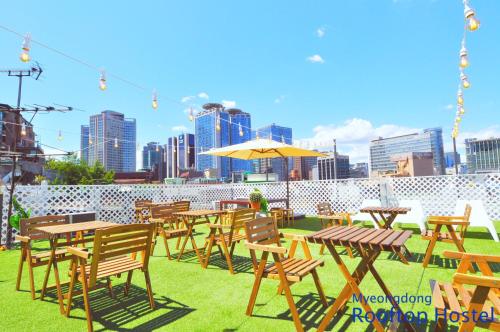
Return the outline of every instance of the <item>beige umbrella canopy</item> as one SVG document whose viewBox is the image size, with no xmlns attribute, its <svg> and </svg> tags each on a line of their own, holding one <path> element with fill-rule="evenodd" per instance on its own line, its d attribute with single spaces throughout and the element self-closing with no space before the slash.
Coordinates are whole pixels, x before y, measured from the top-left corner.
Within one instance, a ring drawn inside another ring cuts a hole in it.
<svg viewBox="0 0 500 332">
<path fill-rule="evenodd" d="M 257 139 L 238 144 L 209 150 L 209 151 L 198 153 L 201 155 L 208 155 L 224 157 L 228 157 L 249 160 L 254 159 L 275 158 L 279 157 L 284 158 L 286 166 L 287 202 L 287 209 L 289 206 L 289 190 L 288 167 L 288 157 L 323 157 L 327 155 L 314 151 L 300 148 L 283 143 L 268 139 Z"/>
</svg>

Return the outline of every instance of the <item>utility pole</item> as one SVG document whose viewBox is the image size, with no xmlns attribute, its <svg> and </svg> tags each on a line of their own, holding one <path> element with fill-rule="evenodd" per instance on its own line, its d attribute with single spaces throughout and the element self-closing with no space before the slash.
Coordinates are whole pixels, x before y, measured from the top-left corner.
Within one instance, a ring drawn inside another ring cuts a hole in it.
<svg viewBox="0 0 500 332">
<path fill-rule="evenodd" d="M 453 156 L 455 172 L 455 175 L 458 175 L 458 162 L 456 146 L 456 138 L 454 137 L 452 137 L 453 147 Z"/>
<path fill-rule="evenodd" d="M 334 180 L 337 180 L 337 150 L 336 139 L 333 139 L 334 155 L 333 164 L 334 162 Z"/>
</svg>

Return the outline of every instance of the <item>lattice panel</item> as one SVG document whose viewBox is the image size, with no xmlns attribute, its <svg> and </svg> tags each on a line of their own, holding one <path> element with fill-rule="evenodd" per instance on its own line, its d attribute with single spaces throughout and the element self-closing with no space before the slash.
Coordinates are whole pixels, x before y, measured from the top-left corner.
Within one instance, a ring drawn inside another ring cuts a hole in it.
<svg viewBox="0 0 500 332">
<path fill-rule="evenodd" d="M 482 201 L 490 217 L 494 220 L 500 220 L 500 174 L 481 175 L 399 178 L 369 179 L 354 179 L 334 181 L 304 181 L 290 182 L 290 205 L 297 213 L 316 214 L 316 204 L 320 202 L 330 202 L 335 210 L 353 212 L 357 211 L 364 199 L 381 199 L 383 204 L 396 205 L 399 199 L 417 199 L 421 201 L 426 214 L 453 214 L 456 200 L 461 199 L 469 200 L 476 199 Z M 156 202 L 185 199 L 190 200 L 193 208 L 212 208 L 214 201 L 248 197 L 253 188 L 259 188 L 267 199 L 280 199 L 286 197 L 286 183 L 279 183 L 248 184 L 188 185 L 112 185 L 90 186 L 17 186 L 15 194 L 22 206 L 32 210 L 32 216 L 52 214 L 64 214 L 87 211 L 95 211 L 99 219 L 122 223 L 131 223 L 134 213 L 134 202 L 139 199 L 150 199 Z M 2 244 L 5 238 L 8 192 L 4 192 L 2 231 Z"/>
</svg>

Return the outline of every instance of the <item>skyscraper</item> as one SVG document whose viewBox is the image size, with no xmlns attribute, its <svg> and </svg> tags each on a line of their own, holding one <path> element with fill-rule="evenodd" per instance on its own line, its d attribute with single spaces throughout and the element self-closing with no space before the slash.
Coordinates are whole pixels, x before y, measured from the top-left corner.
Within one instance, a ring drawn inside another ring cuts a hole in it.
<svg viewBox="0 0 500 332">
<path fill-rule="evenodd" d="M 455 161 L 456 159 L 456 163 L 459 164 L 461 163 L 461 157 L 459 153 L 450 152 L 446 152 L 445 155 L 445 166 L 446 168 L 450 168 L 455 166 Z"/>
<path fill-rule="evenodd" d="M 196 154 L 195 147 L 195 138 L 193 134 L 184 133 L 178 136 L 177 141 L 177 166 L 179 171 L 184 170 L 193 169 L 195 165 Z"/>
<path fill-rule="evenodd" d="M 157 174 L 157 178 L 154 180 L 162 181 L 166 176 L 165 171 L 164 148 L 157 142 L 150 142 L 145 146 L 143 148 L 142 154 L 143 168 L 144 170 L 155 171 Z"/>
<path fill-rule="evenodd" d="M 166 178 L 175 178 L 179 176 L 178 166 L 177 141 L 177 137 L 169 137 L 165 146 L 165 151 L 166 173 Z"/>
<path fill-rule="evenodd" d="M 210 150 L 212 148 L 228 146 L 230 142 L 229 113 L 225 111 L 223 104 L 212 103 L 208 103 L 202 106 L 204 110 L 195 116 L 195 136 L 197 153 Z M 217 177 L 230 177 L 230 159 L 226 157 L 220 157 L 198 154 L 196 160 L 196 169 L 199 171 L 213 170 L 217 175 Z"/>
<path fill-rule="evenodd" d="M 336 179 L 344 179 L 349 178 L 349 168 L 350 168 L 348 155 L 341 155 L 337 153 L 336 159 L 332 152 L 329 156 L 325 157 L 319 157 L 317 161 L 318 165 L 318 170 L 319 180 L 330 180 L 335 179 L 335 169 L 336 171 Z"/>
<path fill-rule="evenodd" d="M 292 144 L 292 128 L 280 126 L 273 123 L 273 124 L 257 129 L 253 135 L 262 138 L 267 138 L 276 141 L 282 142 L 288 144 Z M 283 181 L 286 179 L 286 169 L 285 164 L 282 158 L 274 158 L 270 159 L 263 159 L 259 160 L 259 173 L 276 173 L 278 177 L 278 180 Z M 293 159 L 289 157 L 289 170 L 293 169 Z"/>
<path fill-rule="evenodd" d="M 81 127 L 80 148 L 80 157 L 81 161 L 88 163 L 88 159 L 89 153 L 88 149 L 89 147 L 89 126 L 87 125 L 82 125 Z"/>
<path fill-rule="evenodd" d="M 126 119 L 122 113 L 106 110 L 99 114 L 90 116 L 88 139 L 89 143 L 88 156 L 88 161 L 89 165 L 93 165 L 97 161 L 101 162 L 106 170 L 113 170 L 116 172 L 134 172 L 136 169 L 136 158 L 135 154 L 136 148 L 136 124 L 135 119 Z"/>
<path fill-rule="evenodd" d="M 391 160 L 391 156 L 411 152 L 432 152 L 433 156 L 434 172 L 435 175 L 441 175 L 445 174 L 444 154 L 442 132 L 442 128 L 425 129 L 422 133 L 417 133 L 387 138 L 379 138 L 371 141 L 370 146 L 370 162 L 372 175 L 376 175 L 396 171 L 396 163 Z"/>
<path fill-rule="evenodd" d="M 479 139 L 478 138 L 465 139 L 466 151 L 467 169 L 468 173 L 473 174 L 497 172 L 500 172 L 500 138 Z"/>
<path fill-rule="evenodd" d="M 243 143 L 247 141 L 251 140 L 251 115 L 239 109 L 232 108 L 224 110 L 229 113 L 229 121 L 230 119 L 229 127 L 230 137 L 229 145 L 233 145 Z M 234 158 L 230 158 L 230 172 L 239 172 L 243 171 L 249 172 L 252 168 L 252 164 L 250 160 L 245 160 Z"/>
</svg>

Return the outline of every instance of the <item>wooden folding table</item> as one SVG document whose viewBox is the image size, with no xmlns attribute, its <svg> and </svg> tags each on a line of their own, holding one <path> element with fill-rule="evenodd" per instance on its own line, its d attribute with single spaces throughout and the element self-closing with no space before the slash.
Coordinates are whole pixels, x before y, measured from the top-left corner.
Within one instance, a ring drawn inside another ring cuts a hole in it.
<svg viewBox="0 0 500 332">
<path fill-rule="evenodd" d="M 360 208 L 360 212 L 365 213 L 369 213 L 373 219 L 376 224 L 379 228 L 390 229 L 392 228 L 392 223 L 396 220 L 397 215 L 401 214 L 405 214 L 412 209 L 405 207 L 366 207 L 361 209 Z M 379 218 L 375 215 L 378 214 Z"/>
<path fill-rule="evenodd" d="M 309 242 L 326 245 L 347 282 L 340 294 L 330 308 L 319 326 L 318 331 L 324 331 L 336 313 L 344 307 L 353 294 L 359 297 L 362 293 L 359 287 L 360 284 L 369 271 L 375 279 L 395 309 L 401 313 L 401 318 L 405 315 L 374 267 L 375 261 L 383 251 L 393 252 L 400 256 L 405 254 L 406 248 L 404 244 L 408 238 L 412 235 L 412 231 L 399 231 L 388 229 L 372 229 L 356 227 L 338 226 L 321 230 L 305 237 Z M 347 268 L 336 250 L 336 246 L 343 247 L 347 246 L 358 250 L 362 256 L 361 260 L 352 275 Z M 376 318 L 372 323 L 377 331 L 385 331 L 380 321 Z M 361 302 L 361 306 L 366 313 L 373 312 L 368 303 Z M 416 331 L 409 322 L 405 321 L 403 323 L 407 331 Z"/>
<path fill-rule="evenodd" d="M 94 231 L 98 229 L 119 225 L 114 223 L 101 221 L 89 221 L 87 222 L 83 222 L 70 224 L 36 227 L 36 230 L 47 234 L 49 238 L 51 255 L 48 263 L 43 285 L 41 292 L 41 299 L 43 300 L 47 286 L 51 268 L 54 270 L 55 286 L 57 290 L 57 295 L 61 314 L 65 313 L 62 291 L 57 262 L 56 255 L 56 251 L 59 247 L 68 246 L 68 242 L 66 240 L 66 236 L 64 243 L 58 243 L 58 240 L 64 235 L 76 233 L 78 240 L 72 240 L 69 245 L 82 244 L 89 241 L 83 238 L 83 232 L 90 231 Z"/>
<path fill-rule="evenodd" d="M 204 262 L 200 252 L 196 244 L 193 234 L 193 230 L 194 226 L 204 224 L 210 223 L 209 217 L 215 216 L 214 225 L 219 221 L 221 215 L 225 214 L 227 211 L 219 210 L 189 210 L 191 211 L 177 212 L 173 213 L 174 216 L 180 217 L 183 221 L 187 229 L 187 233 L 186 234 L 178 257 L 178 261 L 180 260 L 184 252 L 187 243 L 190 238 L 193 249 L 196 253 L 201 266 L 203 267 Z"/>
</svg>

